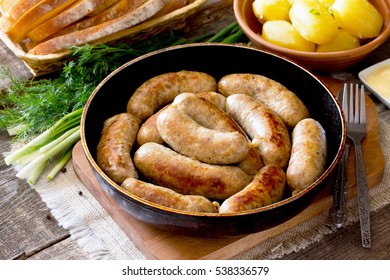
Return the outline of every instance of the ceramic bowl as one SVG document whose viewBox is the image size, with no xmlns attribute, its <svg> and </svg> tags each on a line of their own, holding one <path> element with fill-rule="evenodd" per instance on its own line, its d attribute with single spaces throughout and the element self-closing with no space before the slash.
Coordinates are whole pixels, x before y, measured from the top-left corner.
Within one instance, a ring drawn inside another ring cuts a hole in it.
<svg viewBox="0 0 390 280">
<path fill-rule="evenodd" d="M 234 13 L 238 23 L 243 31 L 251 41 L 253 45 L 259 48 L 268 50 L 290 58 L 314 71 L 329 72 L 342 71 L 354 65 L 365 58 L 376 49 L 382 45 L 390 36 L 390 2 L 387 0 L 372 0 L 370 1 L 378 10 L 384 19 L 382 30 L 379 36 L 364 44 L 359 47 L 350 50 L 324 53 L 308 52 L 289 49 L 276 45 L 265 40 L 261 36 L 262 25 L 255 16 L 252 9 L 253 0 L 234 0 Z"/>
<path fill-rule="evenodd" d="M 346 139 L 345 121 L 339 104 L 325 84 L 306 69 L 291 61 L 274 54 L 248 47 L 218 44 L 190 44 L 170 48 L 150 53 L 126 63 L 103 80 L 94 91 L 87 102 L 83 113 L 81 123 L 82 145 L 87 158 L 99 182 L 111 199 L 134 217 L 160 229 L 180 234 L 204 236 L 237 236 L 261 231 L 280 224 L 295 216 L 311 204 L 318 194 L 333 182 L 333 172 L 340 158 Z M 323 126 L 327 134 L 328 144 L 328 157 L 325 171 L 322 176 L 305 190 L 293 196 L 288 197 L 274 204 L 253 210 L 230 214 L 208 213 L 200 213 L 180 211 L 150 203 L 131 194 L 112 181 L 101 169 L 96 162 L 96 150 L 104 120 L 116 114 L 125 112 L 127 102 L 135 89 L 148 79 L 160 74 L 181 70 L 203 71 L 210 74 L 217 80 L 226 74 L 244 72 L 264 75 L 281 83 L 298 95 L 308 108 L 312 117 L 319 121 Z"/>
</svg>

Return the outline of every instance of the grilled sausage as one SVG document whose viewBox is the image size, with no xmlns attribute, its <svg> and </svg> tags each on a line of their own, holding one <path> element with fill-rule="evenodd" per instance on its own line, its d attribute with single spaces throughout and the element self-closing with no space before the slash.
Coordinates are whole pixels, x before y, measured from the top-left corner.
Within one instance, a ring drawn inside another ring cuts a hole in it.
<svg viewBox="0 0 390 280">
<path fill-rule="evenodd" d="M 157 118 L 161 111 L 165 109 L 169 104 L 155 113 L 146 120 L 141 126 L 138 133 L 137 138 L 137 142 L 139 146 L 147 142 L 153 142 L 161 144 L 164 144 L 164 140 L 160 136 L 157 129 Z M 224 110 L 226 101 L 226 97 L 216 92 L 211 91 L 207 92 L 202 92 L 198 94 L 201 97 L 210 101 L 218 107 Z"/>
<path fill-rule="evenodd" d="M 169 104 L 155 113 L 146 120 L 141 126 L 138 133 L 137 138 L 137 144 L 141 145 L 147 142 L 153 142 L 163 144 L 164 140 L 160 136 L 157 129 L 157 118 L 161 111 L 165 109 Z M 226 98 L 222 95 L 216 92 L 209 91 L 207 92 L 202 92 L 198 94 L 200 98 L 201 97 L 212 102 L 215 105 L 223 110 L 225 109 Z"/>
<path fill-rule="evenodd" d="M 253 143 L 259 147 L 260 152 L 264 165 L 277 165 L 284 169 L 287 166 L 291 150 L 291 142 L 289 132 L 287 128 L 279 117 L 270 109 L 262 103 L 254 98 L 243 94 L 230 95 L 227 99 L 226 108 L 227 113 L 231 115 L 251 138 Z"/>
<path fill-rule="evenodd" d="M 136 177 L 136 173 L 130 154 L 130 152 L 135 141 L 139 126 L 135 117 L 127 113 L 120 113 L 106 120 L 104 123 L 100 139 L 97 148 L 97 163 L 106 174 L 116 183 L 120 184 L 128 177 Z"/>
<path fill-rule="evenodd" d="M 210 96 L 205 96 L 202 94 L 182 93 L 175 98 L 173 105 L 184 112 L 201 125 L 207 128 L 215 130 L 232 132 L 237 131 L 247 138 L 246 134 L 233 118 L 219 107 L 218 108 L 209 100 Z M 236 164 L 250 175 L 254 175 L 263 165 L 258 149 L 250 144 L 248 154 L 242 161 Z M 226 107 L 226 98 L 223 97 L 224 100 L 223 107 Z M 216 93 L 218 96 L 223 96 L 217 93 Z M 189 146 L 189 143 L 185 144 Z"/>
<path fill-rule="evenodd" d="M 285 189 L 286 176 L 283 170 L 277 166 L 264 166 L 255 176 L 251 183 L 242 190 L 225 200 L 221 205 L 219 211 L 221 213 L 228 213 L 249 210 L 258 208 L 280 201 L 283 197 Z"/>
<path fill-rule="evenodd" d="M 317 179 L 318 179 L 325 169 L 327 154 L 327 145 L 326 132 L 318 121 L 308 118 L 299 122 L 294 129 L 292 133 L 292 147 L 291 156 L 286 173 L 287 179 L 287 183 L 292 192 L 293 195 L 308 187 L 311 184 Z"/>
<path fill-rule="evenodd" d="M 232 117 L 209 100 L 203 97 L 199 94 L 189 93 L 180 93 L 174 100 L 172 106 L 180 110 L 186 114 L 202 126 L 212 129 L 222 131 L 226 131 L 233 132 L 238 131 L 245 136 L 245 133 Z M 224 99 L 226 104 L 226 98 Z"/>
<path fill-rule="evenodd" d="M 202 196 L 196 195 L 183 195 L 172 190 L 171 189 L 159 186 L 132 178 L 128 178 L 122 183 L 121 187 L 133 194 L 141 198 L 154 203 L 171 208 L 185 211 L 194 212 L 217 213 L 219 208 L 219 202 L 212 202 L 206 198 Z"/>
<path fill-rule="evenodd" d="M 157 118 L 159 114 L 169 106 L 170 105 L 167 105 L 151 116 L 142 124 L 138 132 L 137 137 L 137 142 L 139 146 L 143 145 L 145 143 L 150 142 L 154 142 L 160 144 L 164 144 L 164 140 L 161 137 L 157 129 Z"/>
<path fill-rule="evenodd" d="M 132 114 L 138 118 L 142 122 L 144 121 L 162 107 L 172 102 L 177 95 L 183 92 L 190 92 L 197 93 L 207 91 L 215 91 L 217 87 L 217 84 L 214 78 L 206 73 L 193 71 L 184 71 L 165 73 L 154 77 L 148 80 L 138 87 L 134 93 L 130 98 L 127 105 L 127 112 Z"/>
<path fill-rule="evenodd" d="M 209 92 L 204 92 L 198 93 L 198 97 L 199 96 L 210 101 L 211 102 L 219 108 L 224 111 L 225 110 L 226 98 L 226 97 L 221 94 L 217 92 L 211 91 L 207 91 Z"/>
<path fill-rule="evenodd" d="M 210 199 L 225 199 L 241 190 L 251 181 L 251 177 L 238 167 L 206 164 L 179 154 L 172 150 L 159 144 L 150 142 L 143 145 L 136 151 L 133 159 L 136 167 L 140 174 L 148 181 L 154 184 L 172 189 L 182 194 L 188 194 L 205 196 Z"/>
<path fill-rule="evenodd" d="M 176 151 L 181 154 L 206 163 L 217 164 L 231 164 L 236 163 L 242 160 L 248 155 L 249 147 L 249 141 L 243 135 L 236 131 L 230 132 L 216 130 L 210 129 L 200 125 L 188 115 L 172 105 L 160 113 L 157 119 L 157 128 L 160 135 L 163 140 Z"/>
<path fill-rule="evenodd" d="M 246 137 L 248 136 L 237 123 L 225 112 L 217 106 L 225 107 L 226 98 L 220 94 L 215 92 L 205 92 L 197 94 L 189 93 L 183 93 L 177 96 L 174 101 L 175 106 L 188 114 L 198 123 L 208 128 L 223 131 L 237 131 Z M 164 107 L 154 114 L 143 123 L 140 128 L 137 137 L 137 143 L 141 145 L 147 142 L 154 142 L 160 144 L 165 144 L 157 129 L 157 116 L 168 106 Z M 241 161 L 237 163 L 237 166 L 244 170 L 248 175 L 254 175 L 263 165 L 260 155 L 257 148 L 253 146 L 249 146 L 248 155 Z"/>
<path fill-rule="evenodd" d="M 264 103 L 278 114 L 288 128 L 292 128 L 302 119 L 309 117 L 309 111 L 301 100 L 291 91 L 281 84 L 271 79 L 261 75 L 242 73 L 238 74 L 230 74 L 223 77 L 218 81 L 218 91 L 227 96 L 234 94 L 245 94 L 254 97 Z"/>
</svg>

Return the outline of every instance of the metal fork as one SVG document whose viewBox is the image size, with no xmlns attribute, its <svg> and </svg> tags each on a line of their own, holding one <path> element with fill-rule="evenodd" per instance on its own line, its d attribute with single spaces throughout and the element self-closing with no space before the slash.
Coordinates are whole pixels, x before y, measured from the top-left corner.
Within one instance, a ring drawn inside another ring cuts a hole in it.
<svg viewBox="0 0 390 280">
<path fill-rule="evenodd" d="M 356 157 L 356 174 L 357 192 L 360 223 L 362 246 L 365 248 L 371 248 L 370 219 L 370 210 L 368 188 L 364 163 L 361 145 L 361 141 L 363 140 L 366 134 L 366 107 L 364 86 L 356 84 L 349 84 L 345 83 L 343 91 L 343 99 L 342 106 L 345 116 L 347 124 L 347 136 L 351 139 L 354 144 Z"/>
</svg>

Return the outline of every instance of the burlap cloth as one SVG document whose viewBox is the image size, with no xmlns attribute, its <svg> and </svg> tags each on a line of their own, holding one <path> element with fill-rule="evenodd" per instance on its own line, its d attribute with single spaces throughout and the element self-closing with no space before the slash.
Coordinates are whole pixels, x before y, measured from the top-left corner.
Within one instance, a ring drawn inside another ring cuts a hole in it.
<svg viewBox="0 0 390 280">
<path fill-rule="evenodd" d="M 63 227 L 69 231 L 71 235 L 90 259 L 145 259 L 144 256 L 95 199 L 85 186 L 79 181 L 72 167 L 72 162 L 69 162 L 67 168 L 68 172 L 61 174 L 48 184 L 45 180 L 39 181 L 34 187 L 51 210 L 53 215 Z M 329 221 L 328 210 L 321 214 L 279 235 L 270 239 L 243 253 L 233 258 L 237 259 L 274 259 L 289 253 L 300 250 L 337 230 Z M 379 116 L 379 134 L 381 147 L 386 161 L 384 176 L 381 184 L 370 190 L 371 211 L 377 211 L 386 205 L 390 203 L 390 174 L 389 170 L 390 154 L 390 111 L 380 103 L 376 102 Z M 348 216 L 347 225 L 358 220 L 357 199 L 349 199 L 348 204 Z M 79 195 L 80 190 L 83 195 Z"/>
</svg>

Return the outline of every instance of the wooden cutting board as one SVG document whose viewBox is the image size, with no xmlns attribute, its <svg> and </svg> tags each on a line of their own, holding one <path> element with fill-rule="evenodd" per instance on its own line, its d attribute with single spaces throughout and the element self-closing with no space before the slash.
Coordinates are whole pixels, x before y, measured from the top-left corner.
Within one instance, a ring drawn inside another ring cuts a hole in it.
<svg viewBox="0 0 390 280">
<path fill-rule="evenodd" d="M 228 259 L 248 250 L 263 242 L 284 232 L 310 219 L 319 215 L 330 208 L 332 203 L 332 197 L 330 187 L 324 190 L 310 206 L 294 218 L 280 225 L 264 231 L 253 234 L 238 237 L 206 238 L 175 235 L 157 229 L 132 217 L 113 201 L 107 195 L 98 183 L 84 154 L 80 141 L 73 150 L 73 162 L 75 171 L 81 181 L 101 205 L 134 243 L 147 259 L 182 259 L 186 260 L 195 259 Z M 374 187 L 382 181 L 385 164 L 378 137 L 378 114 L 375 105 L 371 99 L 367 96 L 367 134 L 362 145 L 369 188 Z M 356 196 L 355 166 L 355 155 L 352 147 L 350 154 L 349 163 L 349 197 Z M 337 92 L 341 86 L 340 82 L 327 78 L 323 79 L 333 93 Z"/>
</svg>

